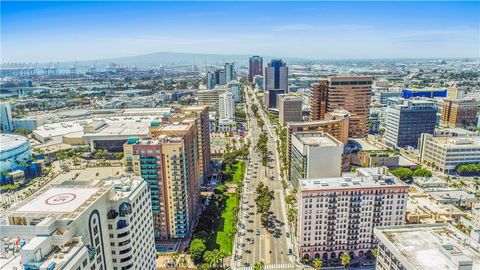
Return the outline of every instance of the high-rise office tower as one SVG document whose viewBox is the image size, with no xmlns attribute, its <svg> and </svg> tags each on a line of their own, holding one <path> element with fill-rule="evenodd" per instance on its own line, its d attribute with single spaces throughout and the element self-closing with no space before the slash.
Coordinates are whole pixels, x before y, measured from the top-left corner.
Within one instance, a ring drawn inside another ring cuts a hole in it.
<svg viewBox="0 0 480 270">
<path fill-rule="evenodd" d="M 385 141 L 387 145 L 394 147 L 404 147 L 408 146 L 417 147 L 418 141 L 422 133 L 434 134 L 434 132 L 436 121 L 436 113 L 437 111 L 435 103 L 427 100 L 405 100 L 402 104 L 394 105 L 388 108 L 386 122 Z"/>
<path fill-rule="evenodd" d="M 259 56 L 251 56 L 249 59 L 249 68 L 248 81 L 252 83 L 254 82 L 254 77 L 257 75 L 263 76 L 263 58 Z"/>
<path fill-rule="evenodd" d="M 278 95 L 279 121 L 282 126 L 285 126 L 289 122 L 302 122 L 302 107 L 303 101 L 301 96 L 296 96 L 285 94 Z"/>
<path fill-rule="evenodd" d="M 374 227 L 381 226 L 403 225 L 405 216 L 409 187 L 388 172 L 385 166 L 381 168 L 358 168 L 355 173 L 346 173 L 341 177 L 334 177 L 307 179 L 302 180 L 299 187 L 300 199 L 298 203 L 298 234 L 300 258 L 307 259 L 319 258 L 325 261 L 339 259 L 342 253 L 348 253 L 353 258 L 363 257 L 376 247 L 374 235 Z"/>
<path fill-rule="evenodd" d="M 10 104 L 6 103 L 2 103 L 1 105 L 0 103 L 0 130 L 4 132 L 8 132 L 13 131 L 13 122 Z"/>
<path fill-rule="evenodd" d="M 225 82 L 227 83 L 231 81 L 236 79 L 235 68 L 234 69 L 234 64 L 233 62 L 231 63 L 225 63 L 224 68 L 225 66 Z"/>
<path fill-rule="evenodd" d="M 329 86 L 327 100 L 327 111 L 331 112 L 337 109 L 344 109 L 350 112 L 350 121 L 349 136 L 351 137 L 358 138 L 365 137 L 368 130 L 368 121 L 370 109 L 372 86 L 372 77 L 328 77 Z"/>
<path fill-rule="evenodd" d="M 199 167 L 197 163 L 199 156 L 197 133 L 192 122 L 186 120 L 182 123 L 173 125 L 165 125 L 154 131 L 158 138 L 143 140 L 132 138 L 124 145 L 124 152 L 127 163 L 127 171 L 132 172 L 137 175 L 141 175 L 149 185 L 152 205 L 155 234 L 157 240 L 186 237 L 190 231 L 193 222 L 199 210 L 200 204 L 200 194 Z"/>
<path fill-rule="evenodd" d="M 219 69 L 215 71 L 215 76 L 216 84 L 219 85 L 225 85 L 227 81 L 226 80 L 226 74 L 224 69 Z"/>
<path fill-rule="evenodd" d="M 442 101 L 442 106 L 441 123 L 446 126 L 463 128 L 470 129 L 475 129 L 477 122 L 477 115 L 479 108 L 479 103 L 474 99 L 465 98 L 461 99 L 451 99 L 447 98 Z"/>
<path fill-rule="evenodd" d="M 214 89 L 216 84 L 217 84 L 216 78 L 215 76 L 215 72 L 209 71 L 206 74 L 206 81 L 207 89 Z"/>
<path fill-rule="evenodd" d="M 311 87 L 310 102 L 310 121 L 320 120 L 325 118 L 325 114 L 327 111 L 327 107 L 328 85 L 328 80 L 322 80 L 318 83 L 313 83 Z"/>
<path fill-rule="evenodd" d="M 265 86 L 264 88 L 265 92 L 265 106 L 270 109 L 273 108 L 277 108 L 277 96 L 280 94 L 284 94 L 288 93 L 288 68 L 284 62 L 280 59 L 272 59 L 265 68 L 265 78 L 264 82 Z"/>
<path fill-rule="evenodd" d="M 234 97 L 235 102 L 240 102 L 241 100 L 241 95 L 240 84 L 237 80 L 233 80 L 228 83 L 228 87 L 229 86 L 232 93 Z"/>
<path fill-rule="evenodd" d="M 234 98 L 232 93 L 227 91 L 219 96 L 219 119 L 223 119 L 234 120 L 235 110 L 235 103 Z"/>
<path fill-rule="evenodd" d="M 144 180 L 136 176 L 130 176 L 105 180 L 77 179 L 73 181 L 66 181 L 58 185 L 53 185 L 39 191 L 3 213 L 0 224 L 1 239 L 0 246 L 7 248 L 15 243 L 19 251 L 5 253 L 0 262 L 0 269 L 97 269 L 135 269 L 156 270 L 156 254 L 152 213 L 151 199 L 147 184 Z"/>
</svg>

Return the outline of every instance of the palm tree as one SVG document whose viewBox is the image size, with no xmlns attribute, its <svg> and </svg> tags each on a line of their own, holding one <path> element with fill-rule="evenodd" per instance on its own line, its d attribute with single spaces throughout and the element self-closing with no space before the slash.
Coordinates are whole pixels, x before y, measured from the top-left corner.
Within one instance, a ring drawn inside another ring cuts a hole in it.
<svg viewBox="0 0 480 270">
<path fill-rule="evenodd" d="M 175 267 L 176 269 L 177 265 L 177 261 L 179 257 L 179 256 L 178 252 L 173 252 L 171 255 L 173 263 L 173 264 Z"/>
<path fill-rule="evenodd" d="M 262 261 L 258 262 L 260 263 L 255 263 L 254 266 L 254 270 L 264 270 L 265 268 L 265 263 Z"/>
<path fill-rule="evenodd" d="M 343 253 L 342 253 L 340 258 L 341 260 L 341 262 L 345 269 L 350 263 L 351 259 L 351 258 L 349 254 L 345 252 Z"/>
<path fill-rule="evenodd" d="M 321 268 L 323 265 L 323 261 L 320 259 L 319 258 L 315 258 L 313 261 L 313 268 L 316 270 L 322 269 Z"/>
<path fill-rule="evenodd" d="M 478 192 L 478 191 L 480 188 L 480 181 L 479 180 L 475 180 L 473 184 L 476 192 Z"/>
<path fill-rule="evenodd" d="M 222 269 L 224 265 L 224 259 L 228 257 L 230 254 L 224 251 L 220 250 L 218 255 L 219 255 L 220 262 L 221 264 Z"/>
<path fill-rule="evenodd" d="M 211 251 L 206 251 L 203 256 L 204 261 L 212 268 L 217 266 L 220 260 L 220 254 L 219 250 L 215 249 Z"/>
</svg>

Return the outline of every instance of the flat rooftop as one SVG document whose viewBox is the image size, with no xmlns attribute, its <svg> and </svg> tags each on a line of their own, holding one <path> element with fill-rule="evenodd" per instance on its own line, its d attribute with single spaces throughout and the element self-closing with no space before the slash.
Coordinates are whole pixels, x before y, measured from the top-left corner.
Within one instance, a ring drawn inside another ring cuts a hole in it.
<svg viewBox="0 0 480 270">
<path fill-rule="evenodd" d="M 306 145 L 314 147 L 329 147 L 333 146 L 344 145 L 339 141 L 337 140 L 333 137 L 327 134 L 319 132 L 296 132 L 292 135 L 297 139 L 304 145 Z"/>
<path fill-rule="evenodd" d="M 382 188 L 389 187 L 408 187 L 391 174 L 383 174 L 380 172 L 381 168 L 377 167 L 373 168 L 365 168 L 357 169 L 357 173 L 345 173 L 340 177 L 315 178 L 309 179 L 302 179 L 301 182 L 300 187 L 302 191 L 327 190 L 330 189 L 340 189 L 369 188 L 378 187 Z"/>
<path fill-rule="evenodd" d="M 385 227 L 376 227 L 375 234 L 385 245 L 402 263 L 406 269 L 431 270 L 455 270 L 459 269 L 458 262 L 466 263 L 470 261 L 473 265 L 471 269 L 476 270 L 480 269 L 480 245 L 451 225 L 441 224 L 430 225 L 412 225 Z"/>
<path fill-rule="evenodd" d="M 177 124 L 175 125 L 166 125 L 160 128 L 160 130 L 167 131 L 184 131 L 188 130 L 190 126 L 189 125 Z"/>
<path fill-rule="evenodd" d="M 432 198 L 426 195 L 411 194 L 410 192 L 407 204 L 407 211 L 410 214 L 441 214 L 445 215 L 452 214 L 462 215 L 464 213 L 454 206 L 449 204 L 441 204 Z"/>
<path fill-rule="evenodd" d="M 89 137 L 104 136 L 115 135 L 119 136 L 126 135 L 144 135 L 148 134 L 150 125 L 150 121 L 130 122 L 117 121 L 113 122 L 107 122 L 107 125 L 94 133 L 86 133 L 85 136 Z"/>
<path fill-rule="evenodd" d="M 449 148 L 469 148 L 471 147 L 476 148 L 480 147 L 480 137 L 478 136 L 463 136 L 461 137 L 433 137 L 434 141 L 442 144 Z"/>
<path fill-rule="evenodd" d="M 101 189 L 97 188 L 75 188 L 53 187 L 42 192 L 13 211 L 14 214 L 37 213 L 69 213 L 74 212 L 83 204 L 90 199 L 93 194 L 97 193 Z"/>
</svg>

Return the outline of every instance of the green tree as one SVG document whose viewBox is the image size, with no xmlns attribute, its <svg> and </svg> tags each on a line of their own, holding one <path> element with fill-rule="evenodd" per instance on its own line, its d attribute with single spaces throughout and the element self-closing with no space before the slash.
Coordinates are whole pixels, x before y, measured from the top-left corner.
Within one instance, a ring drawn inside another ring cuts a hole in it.
<svg viewBox="0 0 480 270">
<path fill-rule="evenodd" d="M 202 240 L 197 238 L 192 241 L 189 248 L 190 253 L 193 260 L 193 261 L 197 263 L 200 262 L 203 256 L 206 249 L 206 247 L 203 241 Z"/>
<path fill-rule="evenodd" d="M 207 263 L 210 268 L 210 269 L 214 268 L 219 260 L 219 259 L 215 250 L 211 251 L 205 251 L 204 256 L 203 254 L 203 259 L 205 263 Z"/>
<path fill-rule="evenodd" d="M 417 169 L 413 172 L 413 176 L 416 177 L 432 177 L 432 172 L 426 169 L 423 168 L 419 168 Z"/>
<path fill-rule="evenodd" d="M 176 268 L 178 264 L 177 262 L 179 257 L 179 256 L 178 252 L 173 252 L 171 255 L 173 264 L 175 267 Z"/>
<path fill-rule="evenodd" d="M 411 179 L 413 175 L 413 171 L 407 168 L 398 168 L 392 171 L 391 172 L 391 173 L 399 178 L 403 181 L 406 181 Z"/>
<path fill-rule="evenodd" d="M 343 254 L 342 252 L 340 259 L 341 259 L 341 263 L 345 268 L 350 264 L 351 260 L 351 258 L 349 254 L 345 252 Z"/>
<path fill-rule="evenodd" d="M 321 269 L 321 268 L 323 265 L 323 261 L 321 259 L 317 258 L 316 257 L 313 261 L 313 265 L 312 265 L 315 270 L 317 270 Z"/>
<path fill-rule="evenodd" d="M 264 270 L 265 268 L 265 263 L 262 261 L 259 262 L 254 264 L 254 270 Z"/>
<path fill-rule="evenodd" d="M 257 214 L 258 212 L 261 216 L 261 220 L 263 225 L 266 226 L 268 221 L 268 212 L 270 208 L 272 202 L 274 198 L 274 192 L 272 191 L 266 186 L 261 182 L 257 185 L 256 191 L 257 191 L 255 200 L 257 208 Z"/>
<path fill-rule="evenodd" d="M 378 256 L 379 250 L 376 248 L 371 250 L 372 255 L 376 258 Z"/>
</svg>

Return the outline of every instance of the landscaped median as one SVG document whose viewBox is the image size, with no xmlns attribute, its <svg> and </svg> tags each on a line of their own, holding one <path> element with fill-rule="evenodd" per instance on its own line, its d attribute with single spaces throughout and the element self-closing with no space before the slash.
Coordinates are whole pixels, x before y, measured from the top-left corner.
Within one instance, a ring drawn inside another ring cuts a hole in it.
<svg viewBox="0 0 480 270">
<path fill-rule="evenodd" d="M 240 194 L 243 187 L 243 178 L 245 174 L 245 161 L 235 161 L 224 165 L 223 172 L 223 183 L 226 185 L 220 185 L 215 188 L 212 195 L 210 196 L 208 205 L 202 214 L 196 227 L 193 239 L 190 245 L 190 254 L 197 265 L 202 267 L 205 266 L 210 267 L 224 264 L 223 259 L 232 254 L 235 235 L 237 230 Z"/>
<path fill-rule="evenodd" d="M 238 220 L 238 216 L 237 218 L 239 200 L 238 195 L 234 193 L 226 193 L 225 195 L 226 199 L 225 204 L 225 208 L 221 212 L 220 220 L 219 218 L 215 225 L 214 233 L 212 234 L 207 242 L 207 249 L 210 250 L 217 249 L 231 254 L 233 247 L 233 242 L 236 231 L 236 223 Z"/>
</svg>

